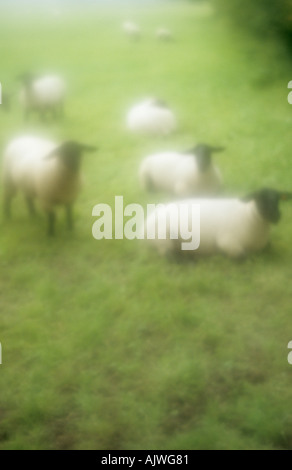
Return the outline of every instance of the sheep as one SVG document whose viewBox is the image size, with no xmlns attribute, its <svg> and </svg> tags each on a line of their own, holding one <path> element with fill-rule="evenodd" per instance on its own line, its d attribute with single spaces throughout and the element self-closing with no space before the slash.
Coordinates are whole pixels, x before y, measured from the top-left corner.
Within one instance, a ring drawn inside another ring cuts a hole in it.
<svg viewBox="0 0 292 470">
<path fill-rule="evenodd" d="M 40 118 L 44 120 L 47 115 L 49 114 L 55 118 L 63 115 L 64 102 L 66 93 L 66 88 L 64 80 L 60 77 L 56 75 L 49 75 L 39 76 L 29 73 L 23 74 L 18 76 L 18 77 L 22 85 L 20 92 L 20 101 L 23 107 L 25 118 L 28 118 L 31 112 L 35 112 L 39 114 Z"/>
<path fill-rule="evenodd" d="M 177 129 L 177 122 L 173 112 L 168 107 L 164 101 L 152 98 L 143 101 L 131 108 L 127 115 L 127 126 L 130 131 L 147 136 L 151 135 L 154 136 L 165 136 L 173 132 Z"/>
<path fill-rule="evenodd" d="M 143 234 L 142 238 L 148 238 L 160 255 L 172 255 L 181 253 L 182 251 L 197 255 L 210 255 L 220 253 L 230 258 L 239 259 L 244 257 L 251 253 L 261 250 L 268 244 L 270 225 L 275 224 L 280 220 L 279 201 L 292 199 L 292 192 L 283 192 L 268 188 L 262 188 L 242 198 L 193 198 L 156 206 L 144 221 Z M 200 232 L 198 246 L 194 248 L 194 239 Z M 200 207 L 199 219 L 194 218 L 195 210 Z M 147 237 L 147 234 L 155 234 Z"/>
<path fill-rule="evenodd" d="M 60 144 L 44 138 L 35 136 L 22 136 L 14 139 L 9 143 L 4 152 L 3 173 L 4 201 L 4 215 L 9 219 L 11 210 L 11 201 L 17 190 L 21 190 L 24 194 L 31 215 L 35 215 L 34 198 L 38 199 L 48 218 L 48 235 L 55 235 L 55 207 L 60 204 L 66 207 L 68 229 L 73 229 L 72 206 L 80 190 L 82 177 L 80 171 L 80 166 L 82 153 L 94 151 L 95 147 L 79 143 L 75 141 L 66 141 Z"/>
<path fill-rule="evenodd" d="M 163 41 L 172 41 L 173 39 L 173 35 L 169 29 L 161 27 L 156 30 L 156 34 L 155 34 L 157 39 Z"/>
<path fill-rule="evenodd" d="M 141 31 L 138 25 L 132 22 L 128 21 L 127 21 L 123 23 L 123 29 L 124 33 L 128 36 L 128 38 L 132 40 L 136 40 L 140 39 L 141 35 Z"/>
<path fill-rule="evenodd" d="M 223 147 L 214 147 L 204 144 L 199 144 L 191 149 L 181 153 L 171 151 L 151 155 L 145 158 L 140 166 L 139 175 L 142 187 L 147 190 L 163 190 L 180 197 L 185 197 L 194 195 L 215 194 L 221 189 L 222 183 L 222 178 L 219 170 L 212 162 L 212 153 L 224 150 Z"/>
</svg>

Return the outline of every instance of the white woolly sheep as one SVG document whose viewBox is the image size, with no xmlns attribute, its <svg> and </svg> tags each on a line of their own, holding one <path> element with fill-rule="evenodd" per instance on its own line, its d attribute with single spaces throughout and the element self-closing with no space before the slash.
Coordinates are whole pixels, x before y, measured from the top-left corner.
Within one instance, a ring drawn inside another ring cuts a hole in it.
<svg viewBox="0 0 292 470">
<path fill-rule="evenodd" d="M 143 135 L 164 136 L 174 132 L 177 128 L 177 122 L 173 113 L 163 101 L 151 98 L 153 99 L 148 99 L 132 107 L 128 113 L 127 118 L 127 126 L 130 131 Z"/>
<path fill-rule="evenodd" d="M 160 203 L 146 219 L 144 227 L 144 237 L 147 238 L 147 233 L 155 233 L 153 239 L 149 240 L 156 248 L 161 255 L 175 254 L 183 250 L 192 250 L 188 248 L 182 248 L 182 242 L 186 243 L 186 237 L 182 235 L 184 229 L 190 240 L 198 228 L 193 217 L 193 209 L 195 204 L 200 206 L 200 240 L 199 247 L 195 250 L 187 252 L 193 255 L 208 255 L 221 253 L 233 258 L 240 258 L 249 254 L 263 249 L 268 244 L 270 224 L 279 222 L 280 217 L 279 204 L 280 200 L 292 199 L 292 193 L 282 192 L 271 189 L 261 189 L 241 199 L 237 198 L 205 198 L 197 198 L 178 201 L 164 205 Z M 163 224 L 166 220 L 164 227 L 160 227 L 159 222 Z M 178 211 L 183 215 L 178 216 Z M 187 210 L 182 211 L 182 207 Z"/>
<path fill-rule="evenodd" d="M 73 141 L 68 141 L 58 144 L 49 140 L 33 136 L 23 136 L 14 139 L 8 145 L 4 154 L 3 182 L 4 190 L 4 213 L 8 218 L 10 214 L 11 201 L 18 189 L 24 193 L 31 215 L 35 215 L 34 199 L 37 198 L 48 217 L 48 235 L 54 235 L 55 227 L 55 209 L 57 205 L 62 205 L 66 208 L 68 228 L 73 228 L 72 208 L 81 186 L 81 178 L 80 166 L 82 153 L 96 148 Z"/>
<path fill-rule="evenodd" d="M 22 84 L 22 87 L 20 91 L 20 101 L 23 107 L 25 116 L 27 118 L 31 112 L 35 112 L 39 114 L 40 118 L 43 119 L 49 114 L 54 117 L 59 117 L 63 114 L 63 110 L 66 92 L 66 87 L 64 81 L 61 77 L 54 75 L 37 76 L 29 73 L 20 75 L 19 78 Z"/>
<path fill-rule="evenodd" d="M 123 23 L 123 29 L 124 33 L 128 36 L 128 38 L 132 40 L 136 40 L 140 39 L 141 35 L 141 31 L 139 26 L 133 22 L 127 21 Z"/>
<path fill-rule="evenodd" d="M 169 29 L 161 27 L 156 30 L 156 34 L 155 34 L 157 39 L 163 41 L 171 41 L 173 40 L 173 36 L 172 32 Z"/>
<path fill-rule="evenodd" d="M 212 147 L 205 144 L 200 144 L 195 147 L 182 153 L 172 152 L 166 152 L 150 155 L 143 160 L 141 165 L 139 174 L 142 187 L 147 190 L 162 190 L 181 197 L 196 195 L 214 194 L 218 192 L 222 185 L 222 178 L 219 170 L 212 162 L 212 153 L 222 151 L 223 147 Z"/>
</svg>

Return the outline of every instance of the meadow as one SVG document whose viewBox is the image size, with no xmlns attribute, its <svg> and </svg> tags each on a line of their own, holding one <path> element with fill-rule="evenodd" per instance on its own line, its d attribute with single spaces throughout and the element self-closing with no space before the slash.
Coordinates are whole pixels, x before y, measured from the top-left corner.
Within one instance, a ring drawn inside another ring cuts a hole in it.
<svg viewBox="0 0 292 470">
<path fill-rule="evenodd" d="M 292 294 L 292 203 L 282 203 L 282 221 L 271 230 L 271 243 L 267 250 L 240 263 L 218 256 L 184 264 L 159 257 L 138 240 L 95 240 L 92 236 L 92 207 L 99 203 L 114 204 L 115 195 L 123 195 L 125 204 L 164 201 L 164 194 L 147 194 L 140 188 L 137 173 L 141 159 L 149 153 L 161 149 L 185 149 L 197 142 L 226 146 L 226 150 L 216 157 L 224 178 L 226 193 L 243 195 L 264 185 L 292 191 L 291 147 L 292 106 L 287 103 L 287 84 L 292 78 L 292 65 L 281 46 L 269 38 L 261 41 L 233 28 L 219 15 L 204 7 L 181 2 L 64 7 L 59 16 L 39 7 L 38 13 L 2 11 L 0 22 L 0 80 L 4 91 L 18 90 L 17 74 L 27 70 L 53 70 L 65 75 L 69 88 L 64 119 L 41 124 L 35 116 L 26 123 L 16 97 L 8 114 L 0 108 L 0 152 L 14 134 L 38 131 L 57 139 L 72 138 L 98 146 L 98 152 L 83 157 L 85 184 L 75 208 L 76 225 L 74 233 L 68 233 L 62 212 L 58 215 L 57 234 L 52 240 L 46 237 L 46 221 L 41 212 L 36 220 L 30 221 L 22 197 L 14 198 L 12 221 L 0 220 L 0 342 L 2 346 L 2 363 L 0 367 L 0 449 L 228 449 L 292 449 L 291 367 L 287 360 L 287 344 L 292 338 L 291 302 Z M 147 138 L 130 134 L 125 127 L 126 110 L 139 99 L 151 95 L 162 97 L 178 116 L 179 128 L 175 134 L 162 138 Z M 122 34 L 121 23 L 129 18 L 140 23 L 143 33 L 140 42 L 131 42 Z M 162 24 L 174 31 L 175 42 L 157 42 L 153 31 Z"/>
</svg>

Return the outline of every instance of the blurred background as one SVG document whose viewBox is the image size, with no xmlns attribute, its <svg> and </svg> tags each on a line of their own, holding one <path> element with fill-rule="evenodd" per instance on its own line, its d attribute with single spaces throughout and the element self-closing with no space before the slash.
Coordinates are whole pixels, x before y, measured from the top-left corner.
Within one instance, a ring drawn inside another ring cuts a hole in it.
<svg viewBox="0 0 292 470">
<path fill-rule="evenodd" d="M 290 449 L 292 444 L 291 377 L 287 345 L 292 338 L 291 314 L 292 206 L 283 203 L 281 222 L 272 228 L 270 248 L 239 263 L 221 256 L 181 263 L 159 257 L 138 240 L 95 240 L 92 236 L 92 206 L 102 202 L 114 207 L 114 196 L 123 195 L 125 205 L 134 202 L 143 205 L 169 200 L 167 194 L 146 192 L 139 183 L 138 172 L 141 161 L 149 154 L 166 150 L 182 151 L 200 142 L 226 147 L 225 151 L 213 157 L 223 176 L 224 193 L 242 196 L 262 186 L 292 191 L 291 142 L 292 107 L 288 103 L 288 83 L 292 78 L 292 0 L 245 0 L 244 5 L 238 0 L 93 1 L 0 1 L 0 79 L 3 95 L 0 107 L 0 143 L 2 160 L 8 143 L 18 135 L 40 135 L 57 142 L 75 140 L 99 147 L 97 152 L 84 155 L 82 162 L 84 185 L 74 205 L 75 231 L 68 232 L 62 208 L 57 213 L 55 237 L 47 238 L 47 220 L 40 206 L 37 217 L 31 221 L 21 193 L 13 199 L 11 220 L 0 220 L 0 341 L 3 349 L 0 370 L 0 449 Z M 61 75 L 67 85 L 63 116 L 44 116 L 34 110 L 28 115 L 19 97 L 22 84 L 17 77 L 23 73 Z M 141 135 L 127 128 L 128 110 L 150 96 L 165 101 L 176 117 L 177 129 L 169 134 Z M 140 34 L 127 34 L 125 22 L 136 25 Z M 168 30 L 171 40 L 157 36 L 158 29 Z"/>
</svg>

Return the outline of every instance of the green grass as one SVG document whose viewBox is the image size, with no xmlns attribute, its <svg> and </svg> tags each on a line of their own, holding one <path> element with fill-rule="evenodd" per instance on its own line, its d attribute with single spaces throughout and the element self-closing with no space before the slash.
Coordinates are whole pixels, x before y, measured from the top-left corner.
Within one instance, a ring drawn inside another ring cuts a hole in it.
<svg viewBox="0 0 292 470">
<path fill-rule="evenodd" d="M 15 75 L 31 68 L 41 70 L 51 69 L 63 72 L 70 86 L 65 119 L 43 126 L 35 119 L 25 124 L 16 98 L 10 115 L 0 110 L 0 143 L 2 148 L 13 134 L 32 130 L 44 131 L 55 138 L 73 138 L 99 146 L 98 153 L 84 156 L 85 186 L 76 204 L 76 229 L 73 235 L 67 233 L 62 215 L 58 217 L 57 236 L 49 241 L 45 235 L 45 219 L 42 215 L 33 223 L 28 219 L 22 198 L 14 199 L 12 221 L 0 223 L 0 336 L 3 363 L 0 367 L 0 449 L 292 449 L 291 380 L 292 369 L 287 360 L 287 344 L 292 338 L 291 309 L 292 205 L 282 205 L 282 222 L 272 230 L 270 248 L 240 264 L 218 256 L 195 263 L 177 264 L 158 257 L 136 241 L 95 241 L 91 235 L 93 206 L 99 202 L 113 204 L 115 195 L 123 195 L 125 203 L 159 202 L 160 198 L 141 192 L 137 179 L 137 170 L 142 157 L 157 149 L 188 147 L 198 140 L 226 146 L 226 151 L 216 157 L 223 173 L 227 192 L 243 194 L 262 185 L 291 190 L 291 107 L 287 102 L 287 85 L 292 76 L 292 67 L 279 45 L 260 43 L 237 31 L 232 31 L 218 15 L 207 15 L 194 5 L 177 2 L 146 6 L 76 7 L 56 19 L 39 11 L 37 17 L 4 12 L 1 18 L 1 80 L 4 90 L 16 90 Z M 148 139 L 130 135 L 125 128 L 125 113 L 131 104 L 145 95 L 159 95 L 170 104 L 178 116 L 180 127 L 176 134 L 166 139 Z M 128 18 L 138 19 L 145 32 L 140 43 L 129 43 L 121 32 L 121 23 Z M 176 40 L 173 44 L 156 43 L 152 32 L 162 24 L 174 29 Z"/>
</svg>

